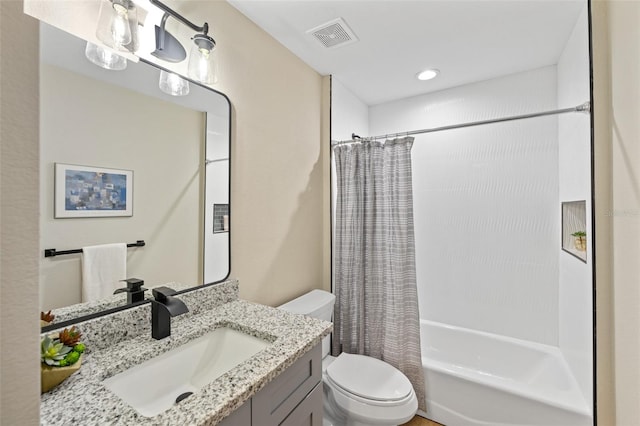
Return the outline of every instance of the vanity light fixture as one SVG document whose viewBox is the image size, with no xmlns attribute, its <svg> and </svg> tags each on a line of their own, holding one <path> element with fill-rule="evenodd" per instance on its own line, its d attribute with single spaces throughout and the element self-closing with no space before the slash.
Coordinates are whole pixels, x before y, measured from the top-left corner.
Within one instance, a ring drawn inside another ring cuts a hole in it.
<svg viewBox="0 0 640 426">
<path fill-rule="evenodd" d="M 415 76 L 419 79 L 423 81 L 430 80 L 434 78 L 439 75 L 439 70 L 437 69 L 429 69 L 422 71 Z"/>
<path fill-rule="evenodd" d="M 108 70 L 124 70 L 127 66 L 127 59 L 119 55 L 108 48 L 96 45 L 90 42 L 87 42 L 85 50 L 85 54 L 86 58 L 96 65 Z"/>
<path fill-rule="evenodd" d="M 115 50 L 135 52 L 138 46 L 137 31 L 138 24 L 136 7 L 132 0 L 101 0 L 96 34 L 97 38 L 107 46 Z"/>
<path fill-rule="evenodd" d="M 217 80 L 217 65 L 216 42 L 212 37 L 208 35 L 209 27 L 207 21 L 201 26 L 196 25 L 158 0 L 149 0 L 151 4 L 165 12 L 165 16 L 168 14 L 185 25 L 197 32 L 192 38 L 194 45 L 191 49 L 188 68 L 188 74 L 192 79 L 205 84 L 214 84 Z M 166 22 L 166 16 L 162 19 Z M 155 55 L 161 59 L 161 56 Z"/>
<path fill-rule="evenodd" d="M 165 93 L 174 96 L 185 96 L 190 92 L 189 82 L 178 75 L 161 69 L 159 83 L 159 88 Z"/>
</svg>

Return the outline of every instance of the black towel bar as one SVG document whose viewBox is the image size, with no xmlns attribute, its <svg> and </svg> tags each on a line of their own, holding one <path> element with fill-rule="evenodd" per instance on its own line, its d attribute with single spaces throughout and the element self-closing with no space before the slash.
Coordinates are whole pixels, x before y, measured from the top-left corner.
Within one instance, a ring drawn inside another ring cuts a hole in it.
<svg viewBox="0 0 640 426">
<path fill-rule="evenodd" d="M 64 250 L 58 251 L 55 248 L 51 249 L 44 249 L 44 257 L 53 257 L 61 255 L 73 254 L 82 253 L 82 249 Z M 145 240 L 138 240 L 134 243 L 128 243 L 126 247 L 142 247 L 146 245 Z"/>
</svg>

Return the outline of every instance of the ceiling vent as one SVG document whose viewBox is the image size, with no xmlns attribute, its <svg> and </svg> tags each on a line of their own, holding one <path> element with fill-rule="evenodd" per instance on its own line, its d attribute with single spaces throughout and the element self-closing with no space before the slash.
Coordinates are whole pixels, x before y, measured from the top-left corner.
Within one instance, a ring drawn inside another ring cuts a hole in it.
<svg viewBox="0 0 640 426">
<path fill-rule="evenodd" d="M 338 18 L 307 31 L 306 33 L 311 35 L 319 41 L 325 48 L 334 48 L 344 46 L 358 41 L 357 37 L 342 18 Z"/>
</svg>

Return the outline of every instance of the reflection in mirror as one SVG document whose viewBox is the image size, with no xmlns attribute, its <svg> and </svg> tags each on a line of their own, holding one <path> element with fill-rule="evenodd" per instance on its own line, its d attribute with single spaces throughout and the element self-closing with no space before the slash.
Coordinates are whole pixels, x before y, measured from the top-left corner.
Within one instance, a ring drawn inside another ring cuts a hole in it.
<svg viewBox="0 0 640 426">
<path fill-rule="evenodd" d="M 224 95 L 191 82 L 188 96 L 174 97 L 164 93 L 157 87 L 161 70 L 147 63 L 129 61 L 124 71 L 110 71 L 97 67 L 85 58 L 86 42 L 41 22 L 40 39 L 41 167 L 41 230 L 40 305 L 43 312 L 54 310 L 57 322 L 127 304 L 127 292 L 112 294 L 118 287 L 128 287 L 124 282 L 102 291 L 101 296 L 88 300 L 82 286 L 90 281 L 91 271 L 83 265 L 81 253 L 44 257 L 45 249 L 74 250 L 89 246 L 128 242 L 132 247 L 126 248 L 126 270 L 122 278 L 137 278 L 144 281 L 144 289 L 166 284 L 177 290 L 225 279 L 229 272 L 229 178 L 230 104 Z M 81 198 L 80 192 L 91 192 L 94 197 L 108 198 L 112 184 L 99 184 L 82 181 L 73 194 L 62 180 L 54 181 L 55 164 L 132 171 L 132 181 L 126 187 L 132 194 L 132 216 L 55 218 L 54 207 L 72 197 Z M 135 246 L 137 240 L 144 240 L 144 246 Z M 59 186 L 57 198 L 53 188 Z"/>
</svg>

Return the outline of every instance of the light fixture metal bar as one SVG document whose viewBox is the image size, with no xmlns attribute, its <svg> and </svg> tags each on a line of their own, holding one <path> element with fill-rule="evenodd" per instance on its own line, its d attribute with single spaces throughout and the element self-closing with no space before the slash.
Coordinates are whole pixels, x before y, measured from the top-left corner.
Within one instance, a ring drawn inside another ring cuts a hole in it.
<svg viewBox="0 0 640 426">
<path fill-rule="evenodd" d="M 203 34 L 207 34 L 209 29 L 208 23 L 206 21 L 202 26 L 198 26 L 187 19 L 177 12 L 158 0 L 149 0 L 151 4 L 157 7 L 166 13 L 170 14 L 173 17 L 185 25 L 191 28 L 195 31 L 202 32 Z"/>
<path fill-rule="evenodd" d="M 165 28 L 167 19 L 171 16 L 168 12 L 165 12 L 161 20 L 160 30 L 160 34 L 161 36 L 157 38 L 157 50 L 164 50 L 165 46 L 165 32 L 166 32 Z"/>
<path fill-rule="evenodd" d="M 590 113 L 591 109 L 590 101 L 574 107 L 555 110 L 507 117 L 470 122 L 433 128 L 388 134 L 362 138 L 354 134 L 352 140 L 335 141 L 330 142 L 332 146 L 353 142 L 357 139 L 368 140 L 374 140 L 398 137 L 435 132 L 454 129 L 463 128 L 482 125 L 530 118 L 576 112 Z"/>
</svg>

